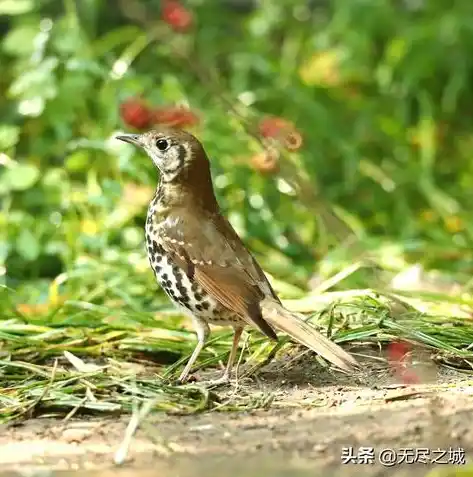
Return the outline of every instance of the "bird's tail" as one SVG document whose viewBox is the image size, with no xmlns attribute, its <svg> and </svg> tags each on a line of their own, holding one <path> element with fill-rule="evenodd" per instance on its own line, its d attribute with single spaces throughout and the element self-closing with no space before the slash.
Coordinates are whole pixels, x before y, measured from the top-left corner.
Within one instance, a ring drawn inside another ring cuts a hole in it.
<svg viewBox="0 0 473 477">
<path fill-rule="evenodd" d="M 342 369 L 350 371 L 360 366 L 353 356 L 346 352 L 338 345 L 320 333 L 301 319 L 298 315 L 287 310 L 273 299 L 267 298 L 260 303 L 263 318 L 271 325 L 280 330 L 286 333 L 299 342 Z"/>
</svg>

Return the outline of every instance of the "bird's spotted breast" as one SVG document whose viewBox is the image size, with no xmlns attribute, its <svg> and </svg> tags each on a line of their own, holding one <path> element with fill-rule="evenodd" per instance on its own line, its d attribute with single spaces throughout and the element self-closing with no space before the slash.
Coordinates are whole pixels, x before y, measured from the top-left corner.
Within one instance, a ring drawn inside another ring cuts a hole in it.
<svg viewBox="0 0 473 477">
<path fill-rule="evenodd" d="M 183 269 L 174 263 L 168 256 L 165 250 L 160 243 L 159 237 L 156 227 L 155 228 L 150 220 L 146 225 L 146 233 L 147 249 L 149 261 L 157 281 L 174 304 L 178 306 L 188 313 L 204 319 L 209 322 L 224 324 L 225 323 L 233 323 L 241 320 L 231 312 L 223 307 L 215 300 L 206 293 L 195 281 L 191 281 Z"/>
</svg>

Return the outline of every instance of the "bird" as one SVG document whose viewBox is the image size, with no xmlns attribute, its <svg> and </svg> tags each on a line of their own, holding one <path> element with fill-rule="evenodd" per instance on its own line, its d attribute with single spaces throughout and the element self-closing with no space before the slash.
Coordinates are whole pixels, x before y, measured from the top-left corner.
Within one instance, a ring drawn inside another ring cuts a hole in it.
<svg viewBox="0 0 473 477">
<path fill-rule="evenodd" d="M 360 366 L 353 356 L 306 322 L 302 316 L 285 309 L 261 267 L 222 212 L 214 192 L 209 158 L 203 144 L 192 134 L 182 129 L 162 126 L 139 134 L 129 133 L 117 135 L 117 139 L 137 147 L 145 152 L 158 170 L 159 179 L 156 191 L 148 207 L 145 226 L 145 243 L 150 266 L 158 283 L 176 307 L 191 318 L 196 332 L 197 343 L 177 381 L 181 384 L 186 382 L 210 334 L 209 324 L 233 327 L 233 342 L 223 374 L 212 384 L 224 384 L 230 381 L 242 331 L 247 328 L 256 328 L 272 341 L 278 342 L 277 331 L 285 333 L 301 344 L 312 350 L 342 370 L 351 371 Z"/>
</svg>

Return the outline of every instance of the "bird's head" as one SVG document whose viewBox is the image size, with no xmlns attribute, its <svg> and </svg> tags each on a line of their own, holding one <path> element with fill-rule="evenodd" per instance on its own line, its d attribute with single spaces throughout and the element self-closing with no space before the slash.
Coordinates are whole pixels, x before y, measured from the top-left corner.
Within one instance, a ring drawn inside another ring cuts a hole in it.
<svg viewBox="0 0 473 477">
<path fill-rule="evenodd" d="M 132 144 L 141 148 L 146 152 L 160 172 L 162 181 L 166 183 L 177 182 L 193 182 L 209 173 L 209 165 L 207 156 L 200 142 L 191 134 L 181 130 L 166 128 L 155 129 L 141 134 L 125 134 L 116 136 L 117 139 Z"/>
</svg>

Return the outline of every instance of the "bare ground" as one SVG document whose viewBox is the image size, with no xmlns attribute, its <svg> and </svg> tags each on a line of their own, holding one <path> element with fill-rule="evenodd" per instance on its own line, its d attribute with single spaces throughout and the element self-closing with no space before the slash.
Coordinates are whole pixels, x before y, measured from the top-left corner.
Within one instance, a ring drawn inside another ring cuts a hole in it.
<svg viewBox="0 0 473 477">
<path fill-rule="evenodd" d="M 352 475 L 359 469 L 364 476 L 408 476 L 426 473 L 431 464 L 402 464 L 391 467 L 375 464 L 342 464 L 342 447 L 372 447 L 376 453 L 386 448 L 422 447 L 431 449 L 464 448 L 467 464 L 473 464 L 473 380 L 470 375 L 431 365 L 418 368 L 416 372 L 422 376 L 423 384 L 415 385 L 398 384 L 386 364 L 366 357 L 364 370 L 354 377 L 321 369 L 307 354 L 301 358 L 272 363 L 251 380 L 217 391 L 223 401 L 253 398 L 256 405 L 272 398 L 269 409 L 233 412 L 211 412 L 189 416 L 153 415 L 148 417 L 133 439 L 126 463 L 119 468 L 114 465 L 114 454 L 122 441 L 129 417 L 94 417 L 73 419 L 67 422 L 49 418 L 29 420 L 20 425 L 0 427 L 0 477 L 27 475 L 36 477 L 77 475 L 91 477 L 130 477 L 215 475 L 228 476 L 277 476 Z"/>
</svg>

